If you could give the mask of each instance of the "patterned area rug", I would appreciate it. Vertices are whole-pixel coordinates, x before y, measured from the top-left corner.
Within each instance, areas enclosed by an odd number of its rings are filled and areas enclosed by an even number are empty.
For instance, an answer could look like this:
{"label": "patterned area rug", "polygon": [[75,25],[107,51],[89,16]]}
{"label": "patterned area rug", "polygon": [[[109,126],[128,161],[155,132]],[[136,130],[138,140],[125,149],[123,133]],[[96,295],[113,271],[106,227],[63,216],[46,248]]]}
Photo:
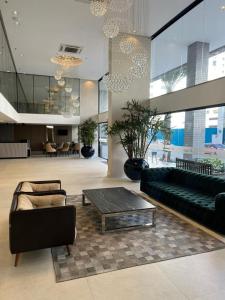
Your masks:
{"label": "patterned area rug", "polygon": [[[128,231],[110,232],[103,235],[100,231],[100,219],[95,209],[91,206],[82,207],[81,196],[68,196],[68,203],[76,206],[77,210],[77,235],[76,244],[70,247],[72,255],[68,256],[66,247],[58,247],[52,248],[52,254],[56,278],[56,282],[60,282],[122,269],[176,258],[186,256],[198,254],[225,248],[225,244],[193,226],[165,210],[159,207],[157,208],[156,227],[152,228],[147,228],[135,229]],[[130,222],[133,224],[138,224],[146,221],[146,215],[133,217],[129,216],[125,218],[110,219],[108,223],[109,227]]]}

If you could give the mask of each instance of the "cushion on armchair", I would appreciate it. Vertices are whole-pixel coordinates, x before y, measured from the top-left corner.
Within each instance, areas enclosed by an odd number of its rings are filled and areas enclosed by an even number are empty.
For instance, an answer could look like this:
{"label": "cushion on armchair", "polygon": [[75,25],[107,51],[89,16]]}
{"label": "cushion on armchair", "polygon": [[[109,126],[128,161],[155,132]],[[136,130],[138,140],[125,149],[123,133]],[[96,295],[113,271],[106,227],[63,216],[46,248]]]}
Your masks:
{"label": "cushion on armchair", "polygon": [[37,192],[44,191],[59,190],[60,188],[60,183],[37,183],[27,182],[23,182],[22,186],[20,191],[23,192]]}
{"label": "cushion on armchair", "polygon": [[48,195],[38,196],[22,194],[18,196],[18,199],[17,210],[25,210],[37,208],[44,208],[54,206],[65,206],[66,195]]}

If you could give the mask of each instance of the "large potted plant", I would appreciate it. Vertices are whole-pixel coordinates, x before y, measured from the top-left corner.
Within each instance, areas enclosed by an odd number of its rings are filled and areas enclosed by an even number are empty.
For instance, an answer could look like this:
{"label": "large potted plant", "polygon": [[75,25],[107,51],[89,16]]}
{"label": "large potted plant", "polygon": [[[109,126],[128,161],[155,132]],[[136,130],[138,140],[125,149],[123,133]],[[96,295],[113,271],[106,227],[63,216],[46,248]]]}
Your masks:
{"label": "large potted plant", "polygon": [[118,136],[121,144],[127,155],[128,159],[124,165],[124,171],[128,178],[136,181],[140,180],[142,170],[150,167],[145,159],[145,158],[150,145],[156,138],[157,132],[167,130],[166,125],[165,119],[163,120],[157,115],[157,111],[153,110],[149,107],[137,101],[133,100],[127,102],[126,106],[122,108],[123,112],[122,119],[115,121],[113,125],[108,128],[108,134],[112,136]]}
{"label": "large potted plant", "polygon": [[80,139],[83,145],[81,152],[84,158],[90,158],[94,155],[95,151],[94,147],[93,149],[93,145],[95,138],[95,132],[97,128],[97,124],[94,120],[90,119],[85,120],[80,126]]}

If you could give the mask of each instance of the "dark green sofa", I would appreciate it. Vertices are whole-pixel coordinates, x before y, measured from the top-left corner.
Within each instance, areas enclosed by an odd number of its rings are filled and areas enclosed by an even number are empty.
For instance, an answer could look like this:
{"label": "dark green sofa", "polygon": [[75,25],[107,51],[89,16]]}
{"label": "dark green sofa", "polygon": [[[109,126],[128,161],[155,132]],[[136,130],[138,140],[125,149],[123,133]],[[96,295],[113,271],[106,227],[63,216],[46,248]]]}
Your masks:
{"label": "dark green sofa", "polygon": [[142,172],[140,188],[144,192],[155,199],[185,215],[221,233],[225,234],[225,180],[214,176],[204,175],[189,171],[173,168],[153,168],[151,169],[147,169]]}

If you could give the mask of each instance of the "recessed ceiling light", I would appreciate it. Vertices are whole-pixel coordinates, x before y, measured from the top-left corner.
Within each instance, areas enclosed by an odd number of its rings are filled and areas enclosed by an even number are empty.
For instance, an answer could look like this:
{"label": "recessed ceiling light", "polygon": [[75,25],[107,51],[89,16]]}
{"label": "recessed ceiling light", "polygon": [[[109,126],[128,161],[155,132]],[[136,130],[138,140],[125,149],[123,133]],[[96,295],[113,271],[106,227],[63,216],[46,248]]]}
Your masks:
{"label": "recessed ceiling light", "polygon": [[13,15],[16,16],[18,15],[18,13],[15,9],[15,11],[13,11]]}
{"label": "recessed ceiling light", "polygon": [[221,5],[221,10],[224,11],[225,11],[225,5],[223,5],[222,7]]}
{"label": "recessed ceiling light", "polygon": [[20,56],[23,57],[25,55],[21,53]]}

